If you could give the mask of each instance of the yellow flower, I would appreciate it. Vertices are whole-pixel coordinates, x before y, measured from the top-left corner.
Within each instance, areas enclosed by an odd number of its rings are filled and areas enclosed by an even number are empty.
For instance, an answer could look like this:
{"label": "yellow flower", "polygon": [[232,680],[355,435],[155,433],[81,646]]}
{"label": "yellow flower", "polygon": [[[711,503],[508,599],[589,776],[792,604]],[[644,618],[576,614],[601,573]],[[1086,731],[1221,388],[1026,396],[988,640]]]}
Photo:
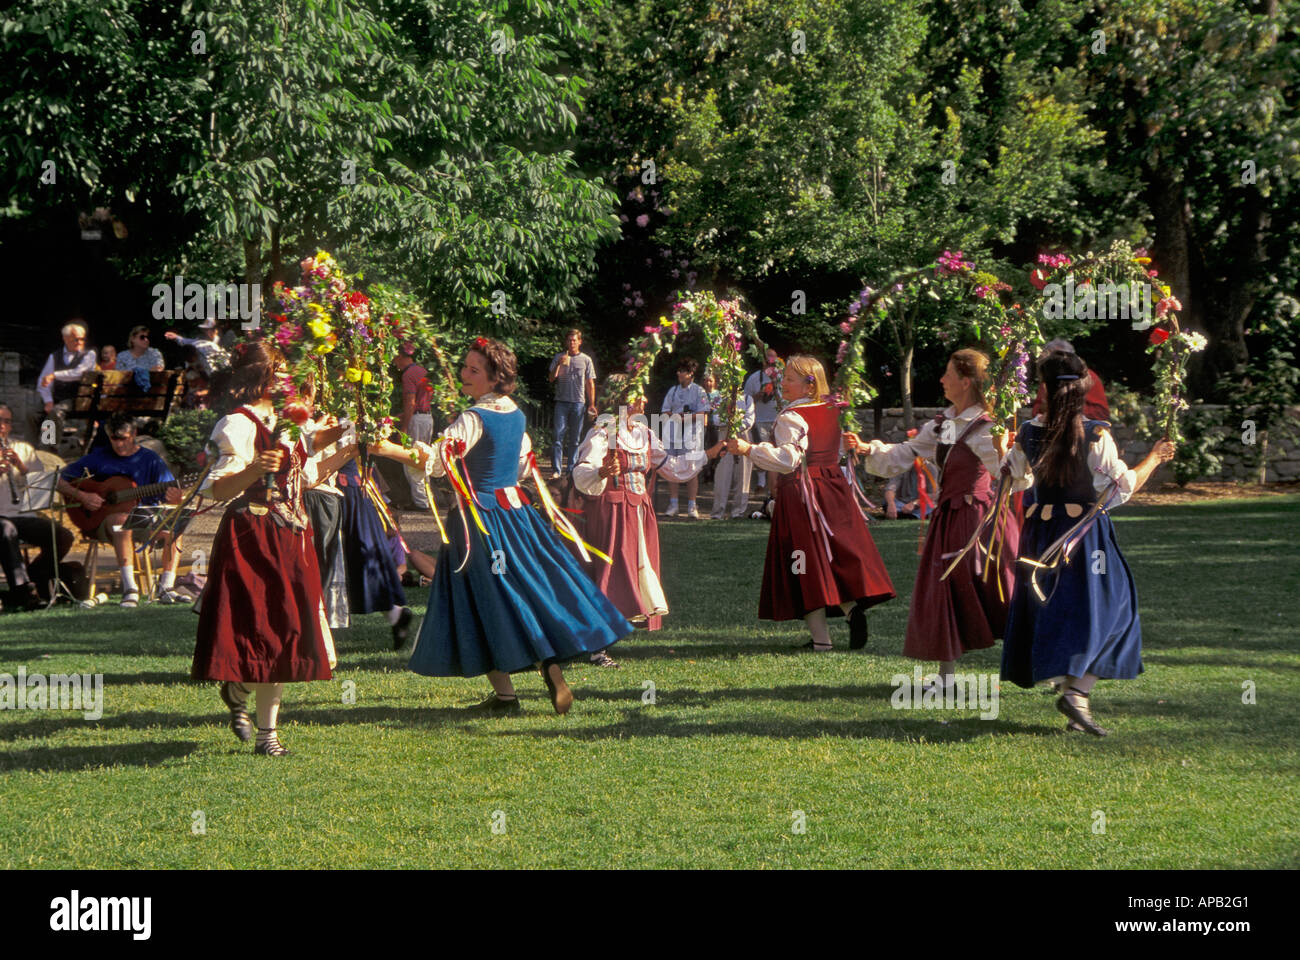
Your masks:
{"label": "yellow flower", "polygon": [[362,371],[354,367],[349,366],[345,372],[345,377],[348,382],[359,382],[362,378]]}
{"label": "yellow flower", "polygon": [[307,324],[309,330],[315,339],[323,339],[329,336],[332,331],[330,324],[318,318],[312,318]]}
{"label": "yellow flower", "polygon": [[368,385],[372,382],[373,378],[372,373],[368,370],[362,372],[362,381],[363,385]]}
{"label": "yellow flower", "polygon": [[1152,261],[1150,257],[1138,257],[1133,259],[1132,263],[1133,262],[1140,264],[1148,264]]}
{"label": "yellow flower", "polygon": [[661,327],[671,327],[671,321],[664,317],[660,317],[660,323]]}

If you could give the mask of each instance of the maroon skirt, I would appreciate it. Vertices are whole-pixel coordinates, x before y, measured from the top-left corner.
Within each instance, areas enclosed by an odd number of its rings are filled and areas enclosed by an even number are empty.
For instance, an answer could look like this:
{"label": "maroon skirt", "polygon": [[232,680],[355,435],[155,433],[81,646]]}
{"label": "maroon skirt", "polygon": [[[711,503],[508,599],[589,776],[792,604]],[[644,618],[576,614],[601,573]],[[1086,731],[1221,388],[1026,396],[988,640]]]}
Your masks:
{"label": "maroon skirt", "polygon": [[246,508],[232,507],[224,515],[214,542],[207,583],[200,601],[200,616],[192,672],[192,679],[262,683],[275,683],[331,679],[329,659],[320,622],[321,584],[311,528],[299,532],[276,522],[270,515],[255,515]]}
{"label": "maroon skirt", "polygon": [[920,660],[949,661],[958,659],[965,651],[988,648],[1004,634],[1014,583],[1016,555],[1019,541],[1019,525],[1010,504],[999,522],[1005,524],[1005,538],[997,571],[989,570],[985,579],[982,557],[980,574],[975,572],[976,547],[971,550],[945,581],[939,579],[954,557],[943,554],[954,554],[966,544],[992,505],[977,498],[968,503],[962,495],[941,502],[930,520],[911,601],[904,650],[906,656]]}
{"label": "maroon skirt", "polygon": [[826,606],[828,616],[843,615],[839,604],[859,601],[869,607],[896,597],[896,593],[848,483],[839,467],[806,467],[809,484],[830,528],[830,558],[828,562],[824,538],[815,530],[804,500],[797,474],[783,475],[778,483],[760,597],[759,618],[775,621],[797,619]]}
{"label": "maroon skirt", "polygon": [[585,541],[611,557],[612,565],[596,557],[585,567],[596,584],[618,611],[631,621],[636,617],[635,625],[651,631],[661,629],[662,615],[650,616],[651,608],[641,594],[638,570],[638,537],[637,512],[639,504],[643,509],[641,514],[650,566],[658,576],[660,568],[658,528],[652,501],[644,495],[607,495],[597,498],[587,498],[584,510],[585,524]]}

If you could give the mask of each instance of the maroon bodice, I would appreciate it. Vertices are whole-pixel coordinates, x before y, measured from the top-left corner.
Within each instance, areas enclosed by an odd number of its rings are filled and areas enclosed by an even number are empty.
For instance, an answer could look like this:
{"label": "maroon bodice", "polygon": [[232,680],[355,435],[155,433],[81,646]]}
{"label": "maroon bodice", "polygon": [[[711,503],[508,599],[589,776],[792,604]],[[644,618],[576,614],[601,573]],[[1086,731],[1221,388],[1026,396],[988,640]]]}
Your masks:
{"label": "maroon bodice", "polygon": [[936,456],[941,468],[940,489],[937,500],[939,504],[970,496],[973,500],[987,505],[992,500],[993,492],[992,478],[984,464],[965,442],[966,438],[992,419],[983,414],[970,423],[954,444],[940,444]]}
{"label": "maroon bodice", "polygon": [[[810,474],[821,475],[826,471],[839,472],[841,437],[838,408],[824,403],[801,405],[793,409],[808,425],[808,439],[804,465]],[[797,471],[779,477],[779,484],[797,482]]]}

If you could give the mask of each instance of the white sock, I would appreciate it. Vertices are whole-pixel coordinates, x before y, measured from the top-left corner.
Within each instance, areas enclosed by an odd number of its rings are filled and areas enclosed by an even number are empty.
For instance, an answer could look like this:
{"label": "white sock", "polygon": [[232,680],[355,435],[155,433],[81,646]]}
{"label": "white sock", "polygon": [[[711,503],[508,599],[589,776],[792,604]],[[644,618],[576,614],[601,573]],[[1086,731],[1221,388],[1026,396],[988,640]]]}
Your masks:
{"label": "white sock", "polygon": [[161,590],[169,590],[173,588],[175,581],[175,571],[164,571],[159,578],[159,582]]}
{"label": "white sock", "polygon": [[120,575],[124,594],[134,593],[138,593],[138,587],[135,579],[133,566],[122,566],[120,569]]}
{"label": "white sock", "polygon": [[697,510],[696,500],[688,500],[688,510]]}
{"label": "white sock", "polygon": [[400,618],[403,608],[402,606],[393,605],[387,615],[388,621],[391,626],[396,624]]}

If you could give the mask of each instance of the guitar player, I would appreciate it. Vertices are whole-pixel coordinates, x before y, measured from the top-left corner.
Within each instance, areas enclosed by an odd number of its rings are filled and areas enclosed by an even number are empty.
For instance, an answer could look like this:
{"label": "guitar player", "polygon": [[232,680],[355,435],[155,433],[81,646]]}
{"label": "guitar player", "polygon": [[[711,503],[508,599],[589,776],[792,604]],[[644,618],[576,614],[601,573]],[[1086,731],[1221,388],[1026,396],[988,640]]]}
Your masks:
{"label": "guitar player", "polygon": [[[69,501],[76,501],[92,513],[104,505],[104,498],[94,492],[80,489],[75,482],[89,478],[103,480],[124,475],[138,486],[177,482],[161,457],[137,443],[137,430],[133,417],[120,411],[109,418],[107,428],[110,446],[97,448],[64,469],[60,476],[59,489]],[[102,541],[112,541],[120,571],[123,595],[120,606],[130,608],[137,607],[140,598],[135,576],[131,530],[112,528],[125,520],[126,513],[116,513],[102,521],[98,529],[91,534]],[[165,541],[164,568],[159,580],[159,601],[166,603],[180,602],[181,598],[172,591],[180,556],[181,538],[177,537],[174,542]],[[166,501],[171,504],[179,503],[183,496],[179,485],[166,488]],[[138,501],[144,504],[157,504],[158,497]]]}

